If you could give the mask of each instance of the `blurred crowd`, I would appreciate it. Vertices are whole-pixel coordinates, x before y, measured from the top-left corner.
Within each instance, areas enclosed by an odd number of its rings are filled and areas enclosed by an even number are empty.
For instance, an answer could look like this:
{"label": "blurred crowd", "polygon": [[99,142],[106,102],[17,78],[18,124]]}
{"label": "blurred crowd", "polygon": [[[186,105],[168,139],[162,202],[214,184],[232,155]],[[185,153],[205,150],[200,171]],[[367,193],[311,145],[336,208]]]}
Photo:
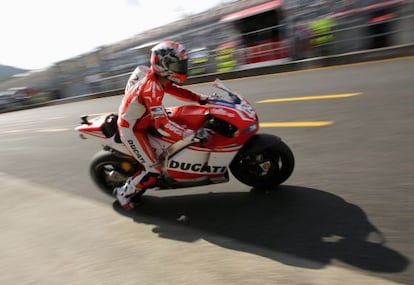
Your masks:
{"label": "blurred crowd", "polygon": [[[369,49],[414,42],[414,2],[402,0],[291,0],[281,1],[241,0],[226,5],[231,5],[207,12],[149,32],[115,45],[100,48],[86,54],[56,64],[47,70],[32,72],[5,82],[0,82],[0,90],[7,90],[0,93],[0,107],[9,104],[10,100],[15,104],[25,104],[34,100],[29,98],[42,98],[46,100],[123,88],[131,71],[139,64],[148,64],[150,49],[163,38],[180,41],[187,47],[189,56],[189,68],[190,76],[234,71],[263,66],[281,64],[291,61]],[[48,96],[36,96],[32,93],[24,99],[15,99],[17,92],[13,88],[40,90]]]}

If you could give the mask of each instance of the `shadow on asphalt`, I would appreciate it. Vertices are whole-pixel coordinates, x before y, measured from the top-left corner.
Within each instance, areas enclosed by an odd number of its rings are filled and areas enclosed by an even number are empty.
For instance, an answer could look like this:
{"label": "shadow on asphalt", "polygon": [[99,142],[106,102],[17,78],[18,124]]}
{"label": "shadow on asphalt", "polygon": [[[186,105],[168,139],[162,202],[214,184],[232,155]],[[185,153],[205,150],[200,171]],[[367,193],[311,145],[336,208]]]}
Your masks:
{"label": "shadow on asphalt", "polygon": [[[264,193],[253,189],[251,192],[211,193],[157,198],[146,193],[135,210],[128,212],[122,209],[116,201],[113,206],[118,213],[132,218],[135,222],[155,225],[154,231],[159,237],[189,242],[199,239],[203,239],[223,247],[259,255],[287,264],[300,267],[316,269],[322,268],[334,259],[365,270],[386,273],[402,272],[410,264],[407,258],[387,246],[384,236],[368,219],[367,215],[358,206],[348,203],[338,196],[319,190],[294,186],[281,186],[277,192]],[[233,243],[234,239],[243,243]]]}

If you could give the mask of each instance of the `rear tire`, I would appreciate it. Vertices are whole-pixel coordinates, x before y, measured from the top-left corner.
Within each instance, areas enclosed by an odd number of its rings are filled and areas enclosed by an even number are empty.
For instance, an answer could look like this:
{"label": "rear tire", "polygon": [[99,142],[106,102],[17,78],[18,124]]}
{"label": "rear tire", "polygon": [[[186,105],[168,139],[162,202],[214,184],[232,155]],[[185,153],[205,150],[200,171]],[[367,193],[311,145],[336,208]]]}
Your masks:
{"label": "rear tire", "polygon": [[113,191],[115,187],[122,186],[126,182],[127,178],[131,176],[140,170],[140,165],[131,157],[124,155],[118,154],[113,152],[107,151],[102,150],[95,155],[92,159],[90,165],[90,174],[94,182],[104,193],[108,195],[113,196]]}
{"label": "rear tire", "polygon": [[276,138],[275,142],[268,147],[257,152],[253,152],[248,149],[242,149],[235,157],[230,165],[230,169],[232,173],[240,182],[258,189],[270,190],[275,189],[289,178],[293,171],[295,162],[293,153],[287,144]]}

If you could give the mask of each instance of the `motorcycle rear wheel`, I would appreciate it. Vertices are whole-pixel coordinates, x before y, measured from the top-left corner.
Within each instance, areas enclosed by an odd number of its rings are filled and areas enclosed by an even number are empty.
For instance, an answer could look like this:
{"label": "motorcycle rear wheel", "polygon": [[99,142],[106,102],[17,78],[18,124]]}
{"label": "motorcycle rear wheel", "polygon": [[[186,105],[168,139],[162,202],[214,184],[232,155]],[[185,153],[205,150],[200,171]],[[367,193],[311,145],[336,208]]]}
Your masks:
{"label": "motorcycle rear wheel", "polygon": [[232,173],[240,182],[258,189],[271,190],[275,189],[289,178],[293,171],[295,163],[294,156],[291,150],[287,144],[280,140],[278,140],[268,147],[257,152],[253,152],[248,149],[242,149],[235,157],[230,165],[230,169]]}
{"label": "motorcycle rear wheel", "polygon": [[140,165],[130,157],[122,155],[109,151],[102,150],[95,154],[90,163],[90,174],[94,182],[104,193],[108,195],[113,196],[113,191],[115,187],[121,186],[126,182],[127,178],[131,176],[140,170]]}

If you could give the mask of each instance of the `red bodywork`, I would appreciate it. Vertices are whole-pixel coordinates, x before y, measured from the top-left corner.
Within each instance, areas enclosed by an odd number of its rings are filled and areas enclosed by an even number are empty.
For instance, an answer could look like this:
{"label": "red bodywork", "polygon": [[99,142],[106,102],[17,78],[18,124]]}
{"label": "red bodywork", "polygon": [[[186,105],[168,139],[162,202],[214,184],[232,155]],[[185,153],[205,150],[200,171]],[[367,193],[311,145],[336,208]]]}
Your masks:
{"label": "red bodywork", "polygon": [[[213,135],[207,141],[203,143],[201,147],[210,149],[219,152],[221,148],[224,151],[236,148],[240,148],[246,141],[258,131],[258,121],[252,108],[249,112],[245,110],[238,109],[228,106],[212,104],[208,106],[194,105],[188,105],[166,108],[171,120],[188,129],[197,130],[204,126],[208,117],[205,115],[208,113],[216,119],[229,123],[235,127],[233,136],[227,136],[219,132],[213,132]],[[93,118],[77,127],[76,130],[82,133],[99,138],[104,139],[108,139],[108,134],[113,135],[116,128],[116,121],[108,122],[111,113],[107,113],[100,116]],[[245,106],[248,110],[250,105],[246,102]],[[172,143],[167,137],[162,139]]]}

